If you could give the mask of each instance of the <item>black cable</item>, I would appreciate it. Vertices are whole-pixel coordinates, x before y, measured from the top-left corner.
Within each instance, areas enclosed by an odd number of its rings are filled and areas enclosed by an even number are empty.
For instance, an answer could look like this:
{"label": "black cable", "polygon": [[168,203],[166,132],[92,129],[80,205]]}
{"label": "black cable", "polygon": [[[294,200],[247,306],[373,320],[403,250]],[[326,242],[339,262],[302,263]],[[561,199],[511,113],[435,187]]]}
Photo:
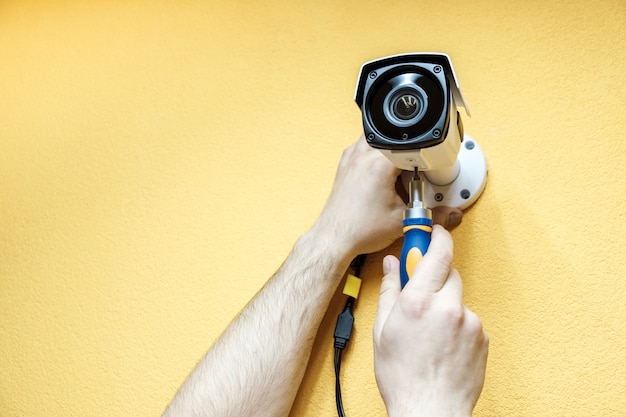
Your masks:
{"label": "black cable", "polygon": [[367,254],[361,254],[354,258],[350,265],[350,266],[353,270],[356,277],[360,277],[361,273],[361,270],[367,258]]}
{"label": "black cable", "polygon": [[[340,374],[343,351],[347,345],[350,339],[354,322],[354,317],[353,312],[358,291],[354,297],[349,295],[343,310],[339,315],[337,321],[334,334],[334,354],[335,386],[336,402],[338,417],[345,417],[345,413],[343,407],[340,379]],[[355,277],[360,277],[361,271],[366,259],[366,254],[358,255],[351,263],[350,266],[353,269]]]}
{"label": "black cable", "polygon": [[335,388],[336,398],[336,404],[339,417],[345,417],[345,413],[343,407],[341,391],[340,380],[340,371],[342,356],[343,351],[339,348],[335,348],[334,361],[336,380]]}
{"label": "black cable", "polygon": [[343,352],[350,338],[354,321],[353,312],[355,298],[349,296],[343,311],[338,317],[334,335],[335,339],[334,347],[335,347],[334,353],[335,383],[335,392],[338,417],[345,417],[345,413],[343,407],[341,390],[340,377],[341,364]]}

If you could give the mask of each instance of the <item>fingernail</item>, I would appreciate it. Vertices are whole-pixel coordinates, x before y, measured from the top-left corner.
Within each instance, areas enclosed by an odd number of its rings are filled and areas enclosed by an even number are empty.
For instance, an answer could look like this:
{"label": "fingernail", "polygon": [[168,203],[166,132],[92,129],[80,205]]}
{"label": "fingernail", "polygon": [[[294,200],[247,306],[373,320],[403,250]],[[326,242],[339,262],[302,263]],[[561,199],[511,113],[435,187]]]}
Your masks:
{"label": "fingernail", "polygon": [[462,214],[461,214],[457,212],[453,212],[449,214],[447,227],[448,229],[452,229],[459,225],[461,223],[462,219]]}
{"label": "fingernail", "polygon": [[391,271],[391,264],[389,259],[387,258],[389,257],[385,257],[383,260],[383,271],[384,275],[388,275]]}

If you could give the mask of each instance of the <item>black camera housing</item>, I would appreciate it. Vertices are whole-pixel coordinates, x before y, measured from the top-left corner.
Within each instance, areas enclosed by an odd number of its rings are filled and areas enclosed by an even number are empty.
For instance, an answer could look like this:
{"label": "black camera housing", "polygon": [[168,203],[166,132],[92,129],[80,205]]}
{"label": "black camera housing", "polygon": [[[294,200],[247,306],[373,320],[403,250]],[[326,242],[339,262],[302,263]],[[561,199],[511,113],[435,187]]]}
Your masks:
{"label": "black camera housing", "polygon": [[383,58],[363,65],[359,77],[355,96],[355,100],[361,109],[365,137],[370,146],[380,149],[397,150],[407,150],[427,148],[441,144],[448,135],[451,122],[462,140],[463,132],[461,120],[456,109],[451,86],[451,77],[454,84],[454,72],[447,56],[440,54],[407,54]]}

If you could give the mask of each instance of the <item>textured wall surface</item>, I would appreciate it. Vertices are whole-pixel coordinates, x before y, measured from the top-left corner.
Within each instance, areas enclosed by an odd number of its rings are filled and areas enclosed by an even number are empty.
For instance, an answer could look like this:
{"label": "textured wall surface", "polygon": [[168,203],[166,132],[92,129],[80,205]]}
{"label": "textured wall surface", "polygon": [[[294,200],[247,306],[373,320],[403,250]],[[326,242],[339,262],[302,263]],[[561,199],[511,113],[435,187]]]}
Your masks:
{"label": "textured wall surface", "polygon": [[[5,1],[0,2],[0,416],[153,416],[161,413],[183,380],[225,326],[281,263],[298,236],[309,228],[326,200],[341,151],[360,135],[360,113],[351,99],[361,63],[398,52],[443,51],[452,57],[473,117],[464,119],[465,128],[485,150],[490,170],[486,191],[455,232],[455,264],[464,278],[466,304],[480,315],[492,340],[486,384],[475,414],[479,416],[626,416],[626,115],[626,1],[574,1],[319,1]],[[344,403],[349,416],[385,415],[373,378],[371,331],[380,277],[382,253],[370,258],[357,311],[355,337],[343,365]],[[322,326],[292,416],[332,416],[335,411],[331,350],[332,328],[343,297],[336,297]],[[397,243],[383,253],[398,253]]]}

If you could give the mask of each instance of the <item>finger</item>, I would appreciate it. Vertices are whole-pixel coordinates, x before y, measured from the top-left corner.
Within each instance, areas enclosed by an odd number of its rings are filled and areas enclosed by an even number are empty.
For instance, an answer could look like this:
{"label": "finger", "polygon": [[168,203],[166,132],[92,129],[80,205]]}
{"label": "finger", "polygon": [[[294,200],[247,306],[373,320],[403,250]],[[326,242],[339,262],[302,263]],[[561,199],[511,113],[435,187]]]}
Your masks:
{"label": "finger", "polygon": [[408,288],[409,292],[435,293],[439,291],[447,280],[450,271],[453,254],[453,242],[449,233],[442,226],[434,225],[431,240],[428,250],[421,261],[417,265],[414,270],[408,283],[405,287],[405,292]]}
{"label": "finger", "polygon": [[462,303],[463,295],[463,288],[462,281],[460,275],[456,269],[452,268],[444,284],[438,292],[436,297],[444,298],[448,301],[458,303]]}
{"label": "finger", "polygon": [[338,170],[342,170],[343,169],[349,164],[358,142],[354,143],[347,148],[345,148],[340,159]]}
{"label": "finger", "polygon": [[359,151],[366,151],[373,150],[366,140],[364,134],[361,134],[361,135],[356,143],[356,146]]}
{"label": "finger", "polygon": [[466,306],[464,306],[464,324],[468,333],[475,334],[477,338],[482,339],[486,334],[484,331],[481,320],[476,313],[475,313]]}
{"label": "finger", "polygon": [[374,324],[374,335],[377,340],[383,326],[393,307],[401,291],[399,272],[399,262],[397,258],[392,255],[387,255],[383,261],[383,268],[384,276],[382,280],[381,285],[378,305],[378,309]]}
{"label": "finger", "polygon": [[451,207],[440,206],[433,208],[433,223],[438,224],[442,226],[446,229],[450,231],[459,225],[462,221],[463,213],[460,209]]}
{"label": "finger", "polygon": [[[393,175],[394,181],[400,174],[401,170],[398,168],[387,158],[379,151],[371,147],[367,142],[364,135],[362,134],[359,139],[354,145],[355,146],[354,153],[356,154],[367,155],[370,164],[378,164],[380,169],[385,171],[392,170],[390,171]],[[372,166],[373,170],[375,168]]]}
{"label": "finger", "polygon": [[401,172],[402,171],[398,168],[386,157],[382,153],[366,144],[367,150],[359,151],[367,160],[368,165],[370,168],[370,172],[378,173],[384,177],[390,179],[390,184],[393,186]]}
{"label": "finger", "polygon": [[465,306],[464,307],[464,327],[466,332],[471,335],[474,335],[475,344],[482,352],[481,356],[481,360],[485,361],[488,354],[489,341],[489,337],[485,330],[481,321],[477,314]]}
{"label": "finger", "polygon": [[348,149],[346,149],[347,153],[346,156],[350,158],[365,154],[374,149],[367,144],[364,136],[362,134],[358,140],[351,145]]}

